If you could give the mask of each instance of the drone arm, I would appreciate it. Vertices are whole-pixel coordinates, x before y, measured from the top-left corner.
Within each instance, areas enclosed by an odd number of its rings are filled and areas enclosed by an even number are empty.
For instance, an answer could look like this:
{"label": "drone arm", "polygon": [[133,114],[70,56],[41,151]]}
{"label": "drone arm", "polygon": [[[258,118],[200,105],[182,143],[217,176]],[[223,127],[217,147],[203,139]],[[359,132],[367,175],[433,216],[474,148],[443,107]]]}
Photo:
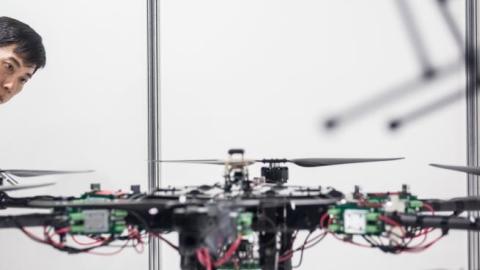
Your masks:
{"label": "drone arm", "polygon": [[446,229],[453,229],[475,231],[480,231],[480,219],[478,218],[471,219],[462,217],[452,216],[436,216],[424,215],[402,214],[395,214],[390,217],[395,220],[401,224],[407,226],[412,226],[426,228],[428,227]]}
{"label": "drone arm", "polygon": [[35,214],[13,215],[4,216],[0,216],[0,228],[10,228],[29,227],[44,226],[46,225],[57,224],[62,221],[58,220],[58,215],[52,214],[41,214],[37,213]]}
{"label": "drone arm", "polygon": [[454,198],[449,200],[441,200],[435,199],[423,200],[423,202],[428,204],[436,211],[474,211],[480,210],[480,197],[462,197],[458,198]]}

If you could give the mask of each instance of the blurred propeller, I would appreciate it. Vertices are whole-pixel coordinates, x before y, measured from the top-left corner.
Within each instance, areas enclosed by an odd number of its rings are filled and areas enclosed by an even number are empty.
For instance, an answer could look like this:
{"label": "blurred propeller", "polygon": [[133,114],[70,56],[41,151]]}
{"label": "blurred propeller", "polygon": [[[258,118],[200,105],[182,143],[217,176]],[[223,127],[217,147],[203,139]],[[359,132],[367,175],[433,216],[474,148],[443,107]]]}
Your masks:
{"label": "blurred propeller", "polygon": [[241,166],[246,166],[254,164],[254,163],[258,161],[246,159],[224,160],[216,159],[194,159],[190,160],[155,160],[155,162],[168,163],[178,163],[199,164],[203,164],[222,165]]}
{"label": "blurred propeller", "polygon": [[10,191],[26,189],[36,188],[48,186],[54,185],[56,183],[43,183],[39,184],[34,184],[22,185],[6,186],[0,186],[0,191]]}
{"label": "blurred propeller", "polygon": [[[297,159],[290,159],[280,160],[280,162],[287,162],[292,163],[298,166],[305,167],[312,167],[327,166],[345,164],[357,163],[372,162],[389,161],[402,159],[404,158],[301,158]],[[267,163],[276,163],[275,160],[264,159],[262,160],[257,160],[258,162]]]}
{"label": "blurred propeller", "polygon": [[66,174],[70,174],[89,173],[94,171],[92,170],[70,171],[62,171],[42,170],[24,170],[14,169],[6,170],[0,169],[0,173],[10,174],[11,175],[19,177],[32,177],[49,175]]}
{"label": "blurred propeller", "polygon": [[226,164],[233,165],[242,165],[247,166],[258,162],[261,163],[292,163],[298,166],[305,167],[314,167],[356,163],[371,162],[389,161],[402,159],[404,158],[301,158],[297,159],[269,159],[253,160],[249,159],[227,160],[209,159],[187,160],[158,160],[155,162],[170,163],[184,163],[203,164],[226,165]]}
{"label": "blurred propeller", "polygon": [[463,172],[476,175],[480,175],[480,167],[466,166],[454,166],[448,165],[432,164],[428,164],[431,166],[445,169]]}

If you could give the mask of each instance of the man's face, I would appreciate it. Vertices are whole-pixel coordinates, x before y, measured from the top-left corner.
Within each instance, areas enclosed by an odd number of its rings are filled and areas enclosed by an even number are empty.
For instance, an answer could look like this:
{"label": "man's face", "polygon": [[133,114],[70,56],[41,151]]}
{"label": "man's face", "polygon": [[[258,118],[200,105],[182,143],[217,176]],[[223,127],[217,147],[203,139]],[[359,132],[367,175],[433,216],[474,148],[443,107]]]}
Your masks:
{"label": "man's face", "polygon": [[16,45],[7,45],[9,46],[0,47],[0,104],[5,103],[22,90],[24,85],[33,75],[35,71],[35,66],[27,65],[19,55],[14,52]]}

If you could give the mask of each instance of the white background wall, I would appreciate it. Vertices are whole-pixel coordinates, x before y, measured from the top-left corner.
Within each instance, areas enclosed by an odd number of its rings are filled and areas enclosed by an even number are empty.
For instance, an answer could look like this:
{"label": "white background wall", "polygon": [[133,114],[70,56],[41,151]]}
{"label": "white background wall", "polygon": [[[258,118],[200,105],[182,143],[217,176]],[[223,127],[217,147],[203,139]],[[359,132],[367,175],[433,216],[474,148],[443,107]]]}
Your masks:
{"label": "white background wall", "polygon": [[[230,147],[244,147],[249,157],[379,157],[406,156],[406,160],[381,164],[362,164],[311,169],[291,168],[291,184],[333,186],[348,193],[358,183],[366,191],[398,190],[403,183],[409,184],[413,192],[421,196],[446,198],[465,194],[465,175],[427,167],[430,162],[465,164],[465,102],[458,102],[395,133],[386,130],[385,121],[456,89],[464,84],[464,77],[460,71],[425,88],[419,93],[398,101],[363,119],[332,133],[321,129],[321,119],[417,75],[419,68],[393,1],[263,0],[226,1],[216,0],[182,0],[177,1],[161,1],[162,158],[223,158]],[[96,169],[96,173],[89,176],[46,178],[61,181],[56,187],[37,191],[58,194],[77,194],[87,189],[90,182],[99,180],[105,187],[125,188],[134,183],[146,184],[146,1],[119,1],[1,0],[2,14],[24,20],[44,35],[48,56],[47,68],[39,72],[20,96],[0,108],[0,164],[2,168]],[[386,269],[466,269],[466,232],[453,232],[425,253],[396,256],[351,246],[328,238],[317,247],[306,252],[302,269]],[[69,256],[32,242],[16,230],[2,230],[0,250],[0,269],[79,269],[88,268],[147,269],[146,254],[139,255],[130,249],[114,257],[99,257],[88,255]],[[415,1],[414,7],[435,63],[441,65],[457,59],[457,51],[432,1]],[[162,169],[163,185],[213,183],[221,180],[222,168],[165,164]],[[163,269],[178,269],[179,257],[165,246],[163,253]],[[460,26],[464,25],[464,1],[454,0],[452,6]],[[259,168],[254,166],[250,174],[257,175]]]}
{"label": "white background wall", "polygon": [[[369,1],[341,0],[262,1],[185,0],[181,1],[162,1],[162,154],[164,159],[205,158],[224,158],[228,148],[244,147],[249,158],[341,157],[372,157],[405,156],[407,160],[380,164],[367,164],[308,169],[290,166],[290,184],[333,186],[347,192],[357,183],[366,191],[398,190],[402,183],[409,184],[413,192],[423,197],[451,197],[465,194],[465,176],[428,167],[431,162],[465,164],[465,107],[462,101],[406,127],[398,133],[388,132],[385,121],[463,86],[464,79],[460,71],[423,89],[419,93],[390,104],[381,110],[332,133],[325,132],[321,127],[321,120],[354,104],[369,98],[405,81],[419,73],[419,68],[394,1],[374,0]],[[424,253],[397,256],[385,254],[377,250],[364,249],[327,239],[315,249],[307,250],[302,269],[466,269],[466,232],[452,232],[448,237]],[[410,1],[419,20],[434,62],[440,65],[458,58],[458,53],[432,1]],[[172,164],[163,166],[163,182],[170,185],[220,182],[223,168]],[[452,6],[461,28],[464,24],[464,1],[452,1]],[[259,176],[259,167],[255,165],[249,172]],[[176,258],[167,248],[167,258]],[[172,270],[175,264],[166,263]]]}

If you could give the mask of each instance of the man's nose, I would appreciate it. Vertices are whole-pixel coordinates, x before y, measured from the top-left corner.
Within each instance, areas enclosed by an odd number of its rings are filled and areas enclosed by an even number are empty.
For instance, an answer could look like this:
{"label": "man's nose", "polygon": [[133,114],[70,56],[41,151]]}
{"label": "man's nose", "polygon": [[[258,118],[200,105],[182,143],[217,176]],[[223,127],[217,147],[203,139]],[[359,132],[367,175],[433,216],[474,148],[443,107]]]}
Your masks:
{"label": "man's nose", "polygon": [[6,79],[3,83],[3,86],[6,91],[6,92],[10,94],[15,93],[17,85],[13,80]]}

